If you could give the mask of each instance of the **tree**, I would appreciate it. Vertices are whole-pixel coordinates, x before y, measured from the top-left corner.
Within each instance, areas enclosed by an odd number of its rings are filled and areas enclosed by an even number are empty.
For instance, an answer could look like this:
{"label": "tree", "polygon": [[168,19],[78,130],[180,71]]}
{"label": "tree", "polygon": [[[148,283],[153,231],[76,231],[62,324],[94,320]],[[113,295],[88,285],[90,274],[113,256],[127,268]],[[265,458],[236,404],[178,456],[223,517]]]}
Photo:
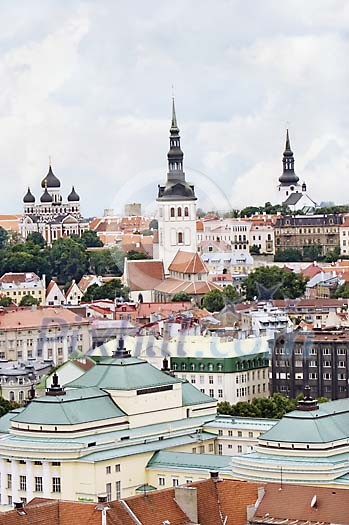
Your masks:
{"label": "tree", "polygon": [[224,288],[223,293],[224,296],[228,301],[233,302],[234,302],[240,299],[240,296],[235,287],[231,285],[228,285]]}
{"label": "tree", "polygon": [[119,276],[123,274],[124,268],[124,261],[126,256],[125,252],[123,252],[119,246],[114,246],[114,247],[110,249],[110,252],[114,262],[117,269],[116,275]]}
{"label": "tree", "polygon": [[324,258],[324,261],[329,263],[334,262],[335,262],[339,259],[340,255],[340,249],[339,247],[335,247],[334,249],[328,252]]}
{"label": "tree", "polygon": [[255,244],[254,244],[250,247],[250,251],[249,249],[251,255],[260,255],[260,252],[261,250],[259,246]]}
{"label": "tree", "polygon": [[158,223],[157,219],[152,219],[149,224],[149,230],[157,230],[158,228]]}
{"label": "tree", "polygon": [[93,247],[103,247],[104,245],[102,241],[99,238],[96,232],[92,230],[83,231],[80,237],[76,236],[74,236],[74,240],[81,244],[86,248]]}
{"label": "tree", "polygon": [[128,260],[137,260],[150,259],[150,256],[147,254],[143,252],[139,252],[135,250],[131,250],[127,252],[126,256]]}
{"label": "tree", "polygon": [[23,307],[28,306],[38,305],[40,304],[39,300],[34,297],[31,295],[28,294],[23,296],[19,304],[19,306]]}
{"label": "tree", "polygon": [[322,245],[317,245],[313,244],[313,245],[304,246],[303,249],[303,260],[311,262],[319,260],[322,258]]}
{"label": "tree", "polygon": [[70,238],[60,238],[54,242],[50,251],[50,257],[53,273],[57,278],[58,283],[63,284],[74,279],[78,282],[86,272],[88,265],[88,260],[85,249],[81,244]]}
{"label": "tree", "polygon": [[334,294],[334,297],[337,298],[344,299],[349,298],[349,283],[347,282],[346,282],[339,286],[338,286]]}
{"label": "tree", "polygon": [[3,248],[7,244],[9,236],[8,231],[6,230],[2,227],[0,227],[0,248]]}
{"label": "tree", "polygon": [[37,232],[33,232],[29,234],[28,235],[26,239],[26,243],[30,242],[34,244],[40,246],[38,247],[43,248],[46,246],[46,242],[44,238],[41,233]]}
{"label": "tree", "polygon": [[262,300],[290,298],[293,299],[301,296],[305,293],[306,280],[302,274],[297,274],[288,270],[287,270],[274,266],[270,267],[260,267],[250,273],[243,283],[243,287],[245,294],[247,300],[253,300],[257,299]]}
{"label": "tree", "polygon": [[190,302],[192,298],[191,297],[190,295],[185,292],[179,292],[175,294],[174,294],[171,299],[172,302]]}
{"label": "tree", "polygon": [[12,305],[12,301],[10,297],[3,296],[1,297],[0,298],[0,306],[3,307],[7,307],[11,305]]}
{"label": "tree", "polygon": [[303,256],[300,250],[293,248],[286,248],[288,249],[281,250],[277,249],[274,258],[275,263],[276,262],[299,262],[303,260]]}
{"label": "tree", "polygon": [[96,285],[96,284],[89,286],[84,296],[84,301],[91,301],[105,299],[113,300],[120,297],[127,301],[129,294],[129,289],[123,286],[121,281],[118,279],[113,279],[101,286]]}
{"label": "tree", "polygon": [[203,296],[203,305],[208,311],[213,312],[217,312],[222,310],[224,306],[224,297],[223,293],[219,290],[212,290]]}
{"label": "tree", "polygon": [[0,397],[0,417],[1,417],[15,408],[17,408],[19,405],[17,403],[8,401],[2,397]]}
{"label": "tree", "polygon": [[110,274],[118,276],[120,275],[119,269],[114,259],[111,251],[107,249],[102,250],[94,251],[89,252],[89,267],[91,272],[97,275],[110,275]]}

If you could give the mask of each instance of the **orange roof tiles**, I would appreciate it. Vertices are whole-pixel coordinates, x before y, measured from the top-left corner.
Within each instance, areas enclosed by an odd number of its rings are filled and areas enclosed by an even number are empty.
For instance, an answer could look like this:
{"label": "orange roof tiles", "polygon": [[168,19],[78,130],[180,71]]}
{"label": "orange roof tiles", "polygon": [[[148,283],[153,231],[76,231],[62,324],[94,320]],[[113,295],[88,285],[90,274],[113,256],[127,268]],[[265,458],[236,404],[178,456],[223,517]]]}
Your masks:
{"label": "orange roof tiles", "polygon": [[[305,522],[349,524],[349,495],[347,489],[293,485],[291,484],[284,485],[280,491],[280,485],[268,483],[265,488],[265,494],[256,512],[256,516],[263,520],[267,521],[273,518],[285,520],[300,520]],[[312,508],[311,503],[315,495],[316,497],[316,504]],[[269,517],[265,518],[266,513]]]}
{"label": "orange roof tiles", "polygon": [[126,263],[127,286],[133,291],[152,290],[164,279],[164,273],[163,262],[158,260],[128,260]]}
{"label": "orange roof tiles", "polygon": [[197,252],[190,252],[179,250],[171,263],[169,267],[169,272],[176,272],[185,274],[189,274],[208,273],[208,269]]}
{"label": "orange roof tiles", "polygon": [[76,325],[89,324],[89,321],[77,315],[68,309],[57,307],[38,307],[35,309],[23,307],[19,307],[12,310],[0,311],[0,330],[8,330],[32,328],[44,328],[54,326]]}
{"label": "orange roof tiles", "polygon": [[162,525],[167,519],[171,525],[190,525],[190,521],[185,513],[180,508],[177,504],[174,498],[174,489],[166,489],[164,490],[149,493],[145,496],[136,496],[128,498],[126,502],[132,511],[137,517],[141,521],[142,525]]}
{"label": "orange roof tiles", "polygon": [[166,315],[170,315],[174,313],[181,312],[188,310],[192,308],[191,302],[180,302],[160,303],[153,302],[149,303],[139,303],[137,310],[138,311],[137,316],[139,318],[146,318],[155,313],[160,314]]}
{"label": "orange roof tiles", "polygon": [[35,282],[40,281],[40,279],[37,274],[36,274],[32,272],[24,272],[16,273],[8,272],[3,275],[0,279],[0,283],[10,283],[19,284],[29,282]]}
{"label": "orange roof tiles", "polygon": [[165,279],[155,287],[155,290],[170,295],[181,292],[185,292],[191,295],[203,295],[211,291],[216,289],[221,290],[221,287],[212,282],[208,281],[188,281],[184,280],[176,279],[170,277]]}

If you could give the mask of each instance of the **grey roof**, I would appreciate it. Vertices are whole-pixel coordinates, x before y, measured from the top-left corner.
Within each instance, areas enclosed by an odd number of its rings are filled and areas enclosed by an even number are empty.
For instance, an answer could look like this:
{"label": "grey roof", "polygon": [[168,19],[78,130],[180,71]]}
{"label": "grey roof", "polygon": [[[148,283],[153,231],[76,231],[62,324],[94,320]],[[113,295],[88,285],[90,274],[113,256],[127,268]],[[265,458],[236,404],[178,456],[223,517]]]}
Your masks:
{"label": "grey roof", "polygon": [[296,192],[292,193],[291,193],[287,199],[283,203],[283,205],[288,206],[293,206],[297,204],[301,199],[302,197],[302,193]]}
{"label": "grey roof", "polygon": [[182,398],[183,406],[188,406],[207,403],[214,402],[217,400],[203,393],[193,385],[187,381],[183,381],[182,388]]}
{"label": "grey roof", "polygon": [[196,454],[181,452],[158,451],[153,456],[148,463],[147,467],[150,468],[171,467],[171,470],[176,468],[180,469],[184,468],[191,469],[197,469],[209,471],[214,471],[225,470],[229,468],[232,460],[232,456],[209,454]]}
{"label": "grey roof", "polygon": [[47,186],[49,188],[59,188],[60,186],[60,182],[58,178],[53,173],[51,165],[50,164],[49,169],[49,170],[46,176],[42,181],[41,183],[41,187],[44,188]]}
{"label": "grey roof", "polygon": [[349,398],[338,400],[319,404],[319,409],[312,411],[303,411],[297,410],[285,415],[281,420],[260,438],[261,442],[266,442],[271,441],[275,442],[298,443],[307,443],[312,444],[327,443],[345,439],[349,439]]}
{"label": "grey roof", "polygon": [[166,374],[150,364],[146,360],[130,357],[128,358],[110,358],[104,359],[77,379],[65,386],[74,388],[93,387],[102,388],[108,390],[136,390],[146,388],[156,387],[181,383],[180,379]]}
{"label": "grey roof", "polygon": [[86,388],[77,390],[68,390],[64,396],[50,396],[46,395],[33,399],[19,414],[12,418],[13,422],[43,425],[72,425],[113,418],[124,417],[125,413],[115,404],[107,393],[95,388]]}

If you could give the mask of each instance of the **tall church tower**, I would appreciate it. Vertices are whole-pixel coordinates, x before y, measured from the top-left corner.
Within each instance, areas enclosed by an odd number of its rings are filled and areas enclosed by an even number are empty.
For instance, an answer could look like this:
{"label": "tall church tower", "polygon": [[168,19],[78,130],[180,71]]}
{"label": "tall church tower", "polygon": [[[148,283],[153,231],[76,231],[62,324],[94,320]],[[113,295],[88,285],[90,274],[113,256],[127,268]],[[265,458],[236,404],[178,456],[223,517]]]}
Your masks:
{"label": "tall church tower", "polygon": [[177,123],[174,100],[173,98],[172,107],[172,119],[170,131],[170,149],[168,153],[168,171],[166,184],[158,186],[158,212],[159,258],[163,260],[165,273],[168,273],[168,268],[179,249],[193,252],[197,252],[196,221],[196,199],[194,186],[186,182],[183,167],[183,153],[180,146],[180,140],[179,129]]}
{"label": "tall church tower", "polygon": [[279,199],[281,203],[285,202],[292,193],[297,192],[302,192],[302,187],[299,183],[299,177],[295,174],[294,167],[294,162],[295,162],[293,153],[291,149],[288,128],[286,131],[286,140],[285,149],[283,155],[283,172],[279,179],[279,183],[278,187],[279,193]]}

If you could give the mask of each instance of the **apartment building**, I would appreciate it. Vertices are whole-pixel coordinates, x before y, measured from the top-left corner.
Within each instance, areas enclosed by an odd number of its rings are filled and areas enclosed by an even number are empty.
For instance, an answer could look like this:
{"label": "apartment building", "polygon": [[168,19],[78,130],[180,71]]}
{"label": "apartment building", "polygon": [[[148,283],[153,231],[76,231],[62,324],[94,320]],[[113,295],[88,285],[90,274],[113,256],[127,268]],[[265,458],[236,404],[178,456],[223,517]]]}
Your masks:
{"label": "apartment building", "polygon": [[89,321],[62,307],[24,307],[0,312],[0,360],[19,361],[33,359],[42,359],[52,361],[56,364],[60,364],[67,360],[72,352],[86,353],[90,347]]}
{"label": "apartment building", "polygon": [[278,334],[272,342],[271,363],[272,367],[271,376],[271,393],[279,392],[292,398],[302,393],[305,385],[310,385],[312,397],[324,397],[334,400],[349,397],[348,379],[349,375],[349,352],[348,348],[349,338],[349,331],[344,329],[326,330],[317,329],[310,331],[299,331],[291,333]]}
{"label": "apartment building", "polygon": [[32,272],[15,273],[9,272],[3,275],[0,279],[0,295],[10,298],[14,304],[19,305],[22,299],[27,295],[31,296],[37,300],[39,305],[44,305],[46,292],[45,276],[40,277],[36,274]]}
{"label": "apartment building", "polygon": [[276,220],[275,227],[275,246],[276,250],[297,249],[303,253],[306,248],[315,246],[319,248],[320,255],[325,255],[329,252],[340,246],[340,230],[342,223],[342,215],[326,215],[292,215],[281,216]]}

